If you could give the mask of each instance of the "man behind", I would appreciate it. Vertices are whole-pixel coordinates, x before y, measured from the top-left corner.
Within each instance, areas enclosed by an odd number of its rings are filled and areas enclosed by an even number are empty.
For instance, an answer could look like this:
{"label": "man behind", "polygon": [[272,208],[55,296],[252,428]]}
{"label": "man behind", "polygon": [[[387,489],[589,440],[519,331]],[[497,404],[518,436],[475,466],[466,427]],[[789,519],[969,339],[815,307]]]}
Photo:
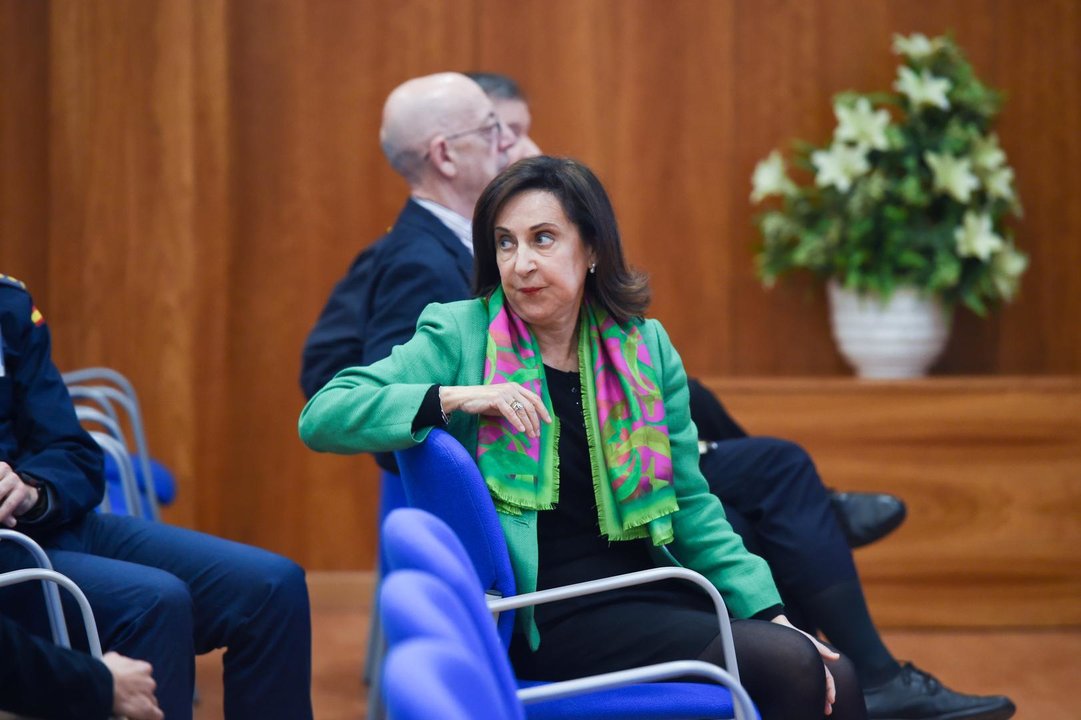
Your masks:
{"label": "man behind", "polygon": [[429,302],[449,302],[469,296],[472,267],[471,219],[474,204],[485,186],[509,163],[508,152],[515,139],[507,132],[488,97],[477,83],[458,73],[441,73],[409,80],[393,90],[384,104],[380,143],[390,165],[409,185],[410,196],[390,231],[356,258],[345,277],[336,285],[305,345],[300,383],[306,397],[310,397],[343,367],[368,364],[388,355],[393,346],[411,336],[421,311]]}

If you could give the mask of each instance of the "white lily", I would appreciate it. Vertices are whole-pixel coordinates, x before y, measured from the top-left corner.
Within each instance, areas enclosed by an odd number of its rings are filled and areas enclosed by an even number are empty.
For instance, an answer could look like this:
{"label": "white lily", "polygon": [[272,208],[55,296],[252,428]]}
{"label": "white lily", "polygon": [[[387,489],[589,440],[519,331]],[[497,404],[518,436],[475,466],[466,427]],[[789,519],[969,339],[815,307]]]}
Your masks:
{"label": "white lily", "polygon": [[768,157],[757,164],[753,173],[752,180],[753,189],[750,198],[752,202],[757,203],[767,197],[774,195],[785,195],[795,192],[796,186],[787,176],[785,164],[780,152],[775,150]]}
{"label": "white lily", "polygon": [[925,68],[919,75],[906,65],[899,68],[899,77],[894,83],[893,88],[907,97],[914,107],[931,106],[945,110],[951,107],[946,93],[953,87],[951,81],[946,78],[939,78],[932,75],[929,70]]}
{"label": "white lily", "polygon": [[984,184],[990,197],[1002,199],[1008,202],[1013,202],[1015,195],[1013,187],[1014,171],[1008,167],[1002,167],[995,170],[985,177]]}
{"label": "white lily", "polygon": [[967,211],[964,216],[962,225],[957,228],[954,234],[957,252],[960,257],[975,257],[982,261],[986,261],[997,251],[1001,250],[1005,245],[1004,240],[993,231],[992,220],[988,214]]}
{"label": "white lily", "polygon": [[979,187],[979,180],[972,171],[972,161],[968,158],[960,158],[947,154],[938,154],[927,151],[924,155],[924,159],[931,168],[934,175],[934,189],[950,195],[955,198],[958,202],[967,203],[971,197],[971,193]]}
{"label": "white lily", "polygon": [[988,174],[998,169],[1005,163],[1006,155],[999,145],[997,135],[993,133],[987,136],[978,138],[974,141],[970,153],[975,167],[980,173]]}
{"label": "white lily", "polygon": [[847,192],[855,179],[869,171],[870,164],[867,158],[867,149],[862,147],[854,147],[841,143],[835,143],[827,150],[819,150],[812,153],[811,160],[816,169],[816,184],[821,187],[835,186],[840,192]]}
{"label": "white lily", "polygon": [[890,115],[885,109],[874,111],[869,100],[865,98],[859,98],[853,105],[835,104],[834,110],[838,125],[834,135],[837,140],[853,142],[859,145],[878,150],[886,150],[889,145],[886,130],[890,123]]}
{"label": "white lily", "polygon": [[991,277],[999,293],[1004,300],[1011,300],[1016,293],[1021,275],[1026,269],[1028,265],[1028,257],[1016,250],[1015,246],[1009,245],[993,256],[991,263]]}
{"label": "white lily", "polygon": [[916,60],[924,58],[934,53],[943,45],[939,38],[931,40],[921,33],[915,33],[907,37],[899,34],[893,36],[892,51],[897,54]]}

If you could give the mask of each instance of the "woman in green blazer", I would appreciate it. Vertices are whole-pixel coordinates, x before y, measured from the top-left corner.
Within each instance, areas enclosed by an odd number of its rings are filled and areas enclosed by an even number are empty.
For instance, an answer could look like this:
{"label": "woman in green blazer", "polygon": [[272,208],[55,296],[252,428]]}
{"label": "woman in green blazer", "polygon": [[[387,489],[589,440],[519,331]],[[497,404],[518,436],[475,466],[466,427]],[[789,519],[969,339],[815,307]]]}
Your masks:
{"label": "woman in green blazer", "polygon": [[[541,156],[518,162],[493,181],[479,200],[474,219],[476,300],[427,307],[411,340],[374,365],[345,369],[311,399],[300,416],[300,436],[313,450],[343,453],[394,451],[423,441],[432,427],[445,427],[475,456],[498,510],[520,591],[526,592],[675,562],[702,573],[719,589],[734,617],[733,633],[742,681],[765,719],[864,718],[866,709],[849,661],[789,625],[766,563],[745,550],[698,469],[697,435],[690,418],[686,376],[679,356],[659,322],[642,319],[650,298],[646,278],[626,265],[610,200],[594,174],[576,161]],[[720,640],[709,600],[679,583],[661,583],[548,605],[521,613],[510,656],[520,677],[556,680],[676,659],[703,659],[721,664]]]}

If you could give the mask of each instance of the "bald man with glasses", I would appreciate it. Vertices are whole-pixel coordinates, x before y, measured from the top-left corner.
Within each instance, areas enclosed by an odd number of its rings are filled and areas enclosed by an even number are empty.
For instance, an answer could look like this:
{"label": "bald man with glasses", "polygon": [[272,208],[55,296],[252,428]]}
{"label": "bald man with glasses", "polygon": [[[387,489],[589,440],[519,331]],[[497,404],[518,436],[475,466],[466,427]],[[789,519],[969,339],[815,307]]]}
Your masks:
{"label": "bald man with glasses", "polygon": [[[344,365],[367,365],[388,355],[394,345],[411,335],[423,308],[430,302],[447,302],[469,297],[472,268],[471,216],[480,191],[508,164],[508,151],[517,140],[501,122],[490,99],[476,82],[459,73],[441,73],[409,80],[393,90],[385,101],[380,138],[382,149],[392,168],[409,184],[410,196],[390,231],[358,255],[347,273],[333,290],[304,347],[300,383],[306,397],[311,397]],[[379,464],[392,467],[393,458],[388,455]]]}

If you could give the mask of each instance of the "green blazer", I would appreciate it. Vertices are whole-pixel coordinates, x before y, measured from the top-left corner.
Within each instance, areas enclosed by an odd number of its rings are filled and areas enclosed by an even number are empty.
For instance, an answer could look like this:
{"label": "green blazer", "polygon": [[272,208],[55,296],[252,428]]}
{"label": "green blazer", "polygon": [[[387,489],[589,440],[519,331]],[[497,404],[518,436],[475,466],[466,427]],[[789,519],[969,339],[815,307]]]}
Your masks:
{"label": "green blazer", "polygon": [[[412,424],[426,392],[434,384],[453,386],[482,384],[487,338],[488,313],[483,299],[429,305],[419,319],[416,333],[410,341],[394,348],[390,356],[369,366],[343,369],[310,400],[299,417],[299,435],[309,447],[320,452],[351,453],[400,450],[422,442],[431,428],[412,433]],[[748,552],[727,521],[721,505],[699,470],[697,432],[690,418],[688,384],[681,360],[659,321],[646,319],[639,326],[663,384],[663,395],[670,436],[678,509],[673,518],[674,539],[670,544],[653,552],[658,565],[682,565],[703,574],[718,588],[733,616],[744,618],[781,602],[766,561]],[[538,551],[536,511],[517,516],[499,513],[520,593],[536,590]],[[447,429],[475,457],[478,433],[478,417],[460,412],[453,414]],[[531,637],[536,637],[531,613],[519,613]]]}

